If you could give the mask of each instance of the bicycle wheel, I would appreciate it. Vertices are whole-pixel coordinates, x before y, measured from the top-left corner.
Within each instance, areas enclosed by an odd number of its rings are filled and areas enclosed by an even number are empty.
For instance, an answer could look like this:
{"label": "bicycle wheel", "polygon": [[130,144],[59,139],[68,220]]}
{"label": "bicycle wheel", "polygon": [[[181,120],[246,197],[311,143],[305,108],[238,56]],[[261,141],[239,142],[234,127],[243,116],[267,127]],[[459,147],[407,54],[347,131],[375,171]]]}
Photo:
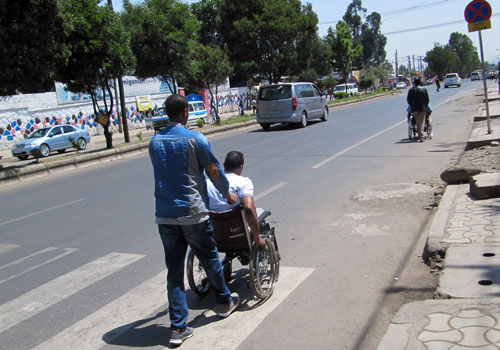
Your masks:
{"label": "bicycle wheel", "polygon": [[273,243],[270,238],[265,238],[266,246],[261,247],[254,243],[252,245],[249,265],[250,275],[250,286],[255,296],[260,299],[266,299],[270,297],[274,290],[278,276],[277,275],[279,270],[276,251],[275,251]]}
{"label": "bicycle wheel", "polygon": [[412,140],[413,136],[413,129],[411,121],[412,120],[408,120],[407,125],[408,123],[408,139],[411,140]]}
{"label": "bicycle wheel", "polygon": [[186,271],[189,286],[193,291],[196,295],[203,296],[209,293],[209,284],[207,275],[200,262],[194,253],[192,249],[189,249],[187,260]]}

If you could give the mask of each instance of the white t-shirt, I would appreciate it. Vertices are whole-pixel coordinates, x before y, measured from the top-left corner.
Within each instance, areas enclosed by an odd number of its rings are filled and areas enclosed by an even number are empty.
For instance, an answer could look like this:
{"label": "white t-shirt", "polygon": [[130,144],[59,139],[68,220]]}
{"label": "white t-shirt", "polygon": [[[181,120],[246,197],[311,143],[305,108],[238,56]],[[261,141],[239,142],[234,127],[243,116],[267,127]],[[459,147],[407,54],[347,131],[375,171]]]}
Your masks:
{"label": "white t-shirt", "polygon": [[238,199],[236,203],[232,205],[229,205],[226,200],[215,187],[212,183],[208,178],[206,179],[207,183],[207,189],[210,201],[209,206],[210,210],[215,211],[225,211],[233,208],[240,204],[240,198],[247,196],[254,197],[254,190],[252,181],[247,177],[240,176],[236,174],[231,172],[225,173],[229,183],[229,192],[237,194]]}

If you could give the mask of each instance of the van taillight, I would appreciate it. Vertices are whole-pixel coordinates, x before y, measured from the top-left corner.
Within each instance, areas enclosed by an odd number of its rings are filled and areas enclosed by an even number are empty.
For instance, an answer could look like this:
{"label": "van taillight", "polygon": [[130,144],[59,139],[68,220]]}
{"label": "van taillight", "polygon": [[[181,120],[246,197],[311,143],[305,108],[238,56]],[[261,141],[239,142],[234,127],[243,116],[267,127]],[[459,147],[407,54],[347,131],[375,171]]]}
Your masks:
{"label": "van taillight", "polygon": [[297,109],[297,101],[295,97],[293,97],[292,100],[292,111],[296,111]]}

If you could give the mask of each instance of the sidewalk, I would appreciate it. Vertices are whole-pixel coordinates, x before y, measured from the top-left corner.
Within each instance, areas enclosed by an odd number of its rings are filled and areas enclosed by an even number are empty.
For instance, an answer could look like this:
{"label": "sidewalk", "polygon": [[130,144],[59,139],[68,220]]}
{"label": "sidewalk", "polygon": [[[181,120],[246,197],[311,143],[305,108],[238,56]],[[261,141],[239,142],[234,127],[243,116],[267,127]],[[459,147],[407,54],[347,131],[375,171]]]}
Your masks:
{"label": "sidewalk", "polygon": [[[419,350],[500,349],[500,198],[497,197],[500,189],[500,173],[475,175],[471,180],[471,184],[448,185],[432,223],[428,236],[425,255],[430,256],[445,255],[444,263],[435,295],[441,299],[416,302],[403,305],[395,316],[377,349],[382,350]],[[476,130],[471,133],[470,142],[475,143],[479,141],[491,142],[491,136]],[[490,88],[491,97],[495,98],[498,94],[498,87]],[[500,129],[494,129],[493,135],[500,139]],[[479,195],[484,199],[478,199],[474,194]]]}

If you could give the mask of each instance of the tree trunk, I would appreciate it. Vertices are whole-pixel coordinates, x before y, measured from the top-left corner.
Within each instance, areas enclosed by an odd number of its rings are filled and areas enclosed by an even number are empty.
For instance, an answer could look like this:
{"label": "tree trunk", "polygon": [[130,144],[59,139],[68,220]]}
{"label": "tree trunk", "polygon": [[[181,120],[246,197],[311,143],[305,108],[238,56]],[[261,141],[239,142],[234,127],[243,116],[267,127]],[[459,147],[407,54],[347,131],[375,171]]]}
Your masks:
{"label": "tree trunk", "polygon": [[112,138],[112,134],[109,130],[109,125],[105,125],[107,126],[103,127],[104,131],[104,135],[106,140],[106,148],[108,149],[112,149],[113,147]]}

